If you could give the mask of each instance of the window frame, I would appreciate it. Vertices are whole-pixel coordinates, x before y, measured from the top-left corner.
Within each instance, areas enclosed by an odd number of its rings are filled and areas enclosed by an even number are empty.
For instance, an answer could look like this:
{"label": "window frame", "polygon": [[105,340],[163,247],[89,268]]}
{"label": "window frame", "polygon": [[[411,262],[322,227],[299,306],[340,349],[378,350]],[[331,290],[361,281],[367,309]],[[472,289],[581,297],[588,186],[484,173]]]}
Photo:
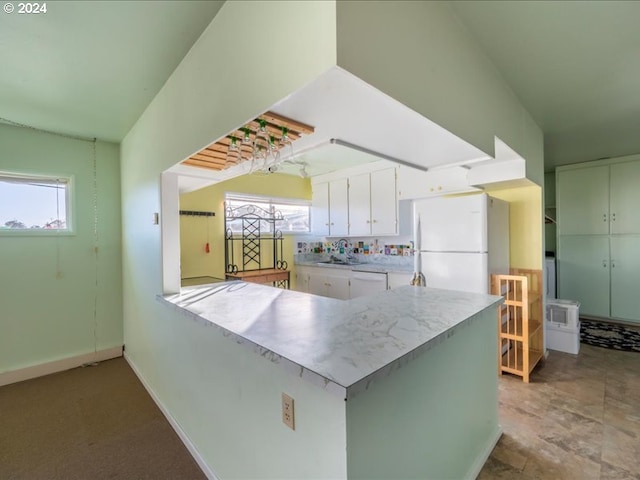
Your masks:
{"label": "window frame", "polygon": [[65,194],[65,228],[0,228],[0,236],[72,236],[76,235],[75,220],[75,175],[69,174],[33,173],[29,172],[19,171],[0,170],[0,179],[7,178],[14,178],[24,180],[26,184],[30,181],[36,182],[39,181],[52,183],[62,181],[67,185],[64,190]]}
{"label": "window frame", "polygon": [[267,204],[271,207],[275,205],[287,205],[304,206],[308,208],[308,230],[304,231],[300,230],[293,231],[289,230],[279,229],[276,224],[276,229],[280,231],[283,235],[308,235],[311,231],[311,208],[312,204],[310,200],[288,197],[276,197],[268,195],[262,195],[232,192],[225,192],[224,196],[225,208],[229,200],[238,202],[239,201],[243,201],[249,204]]}

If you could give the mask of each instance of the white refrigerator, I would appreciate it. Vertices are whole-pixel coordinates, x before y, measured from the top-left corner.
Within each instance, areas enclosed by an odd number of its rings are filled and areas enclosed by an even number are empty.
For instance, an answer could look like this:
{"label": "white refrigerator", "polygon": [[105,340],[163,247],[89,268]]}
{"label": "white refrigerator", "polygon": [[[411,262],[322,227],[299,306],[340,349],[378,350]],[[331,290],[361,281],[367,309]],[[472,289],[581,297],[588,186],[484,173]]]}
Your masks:
{"label": "white refrigerator", "polygon": [[483,194],[457,197],[440,197],[415,201],[414,206],[415,224],[418,230],[415,235],[419,265],[425,278],[427,287],[483,293],[490,293],[490,274],[509,274],[509,203]]}

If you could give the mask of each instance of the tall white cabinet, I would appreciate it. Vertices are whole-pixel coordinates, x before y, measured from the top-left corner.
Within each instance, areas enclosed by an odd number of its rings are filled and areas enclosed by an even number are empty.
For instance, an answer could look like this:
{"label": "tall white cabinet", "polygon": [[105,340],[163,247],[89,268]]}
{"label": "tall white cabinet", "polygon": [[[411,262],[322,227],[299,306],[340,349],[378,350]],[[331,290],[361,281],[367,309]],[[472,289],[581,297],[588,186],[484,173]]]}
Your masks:
{"label": "tall white cabinet", "polygon": [[637,209],[640,204],[640,155],[559,167],[556,171],[556,188],[558,215],[558,297],[580,301],[580,315],[609,318],[640,323],[640,311],[638,299],[638,286],[640,282],[640,216]]}

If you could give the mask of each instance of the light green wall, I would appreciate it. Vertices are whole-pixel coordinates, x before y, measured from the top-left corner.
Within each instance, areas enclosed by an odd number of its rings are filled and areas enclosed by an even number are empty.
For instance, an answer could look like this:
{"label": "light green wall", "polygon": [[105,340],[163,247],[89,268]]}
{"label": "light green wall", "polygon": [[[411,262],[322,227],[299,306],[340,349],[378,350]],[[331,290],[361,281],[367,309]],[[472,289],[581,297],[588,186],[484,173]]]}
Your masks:
{"label": "light green wall", "polygon": [[495,329],[496,313],[495,307],[480,313],[469,324],[458,327],[456,333],[426,353],[379,381],[373,382],[365,392],[347,401],[347,458],[349,479],[457,479],[474,478],[499,435],[498,416],[498,378],[496,370],[497,337]]}
{"label": "light green wall", "polygon": [[[450,15],[449,9],[434,3],[360,2],[341,4],[337,16],[335,2],[290,1],[278,2],[227,2],[122,143],[123,280],[125,341],[128,355],[155,394],[209,464],[222,477],[249,476],[246,452],[257,452],[251,467],[263,477],[282,476],[284,467],[306,472],[322,458],[344,462],[344,443],[328,432],[317,444],[312,439],[325,429],[330,415],[342,421],[329,405],[330,414],[310,418],[308,428],[289,438],[274,434],[275,423],[266,415],[281,414],[270,393],[286,389],[289,376],[273,374],[253,389],[254,375],[243,380],[242,375],[258,367],[260,361],[277,368],[256,354],[231,355],[232,345],[207,341],[207,328],[183,317],[154,299],[162,291],[161,228],[152,223],[153,213],[160,211],[160,173],[253,118],[332,67],[338,64],[486,151],[493,152],[493,134],[498,135],[528,160],[528,178],[541,183],[542,169],[541,134],[490,65]],[[331,466],[314,472],[317,477],[340,477]],[[271,55],[259,55],[264,44],[272,47]],[[389,51],[384,42],[399,48]]]}
{"label": "light green wall", "polygon": [[98,141],[96,146],[98,223],[98,256],[94,255],[94,192],[93,143],[0,124],[0,170],[33,173],[74,175],[75,213],[76,234],[71,236],[0,236],[0,373],[15,370],[122,345],[123,341],[121,263],[120,172],[118,145]]}
{"label": "light green wall", "polygon": [[338,51],[338,65],[489,154],[494,155],[494,136],[498,137],[525,159],[527,178],[538,184],[543,185],[543,134],[485,54],[455,16],[446,2],[420,1],[339,1],[337,5]]}
{"label": "light green wall", "polygon": [[[201,453],[205,461],[224,478],[238,477],[252,469],[255,477],[279,476],[286,469],[308,471],[317,466],[320,477],[340,477],[331,465],[320,468],[317,463],[326,457],[332,463],[344,461],[345,444],[329,434],[318,437],[318,443],[313,443],[318,431],[326,431],[329,416],[339,421],[338,415],[308,415],[309,426],[291,435],[289,431],[273,436],[280,417],[280,396],[275,399],[262,388],[269,384],[271,391],[285,391],[290,375],[271,375],[257,367],[262,362],[273,370],[279,367],[244,349],[236,356],[228,352],[239,347],[225,339],[209,343],[207,333],[210,328],[197,324],[157,301],[155,297],[162,292],[161,229],[152,223],[153,213],[160,211],[160,175],[164,170],[243,124],[335,65],[335,2],[247,2],[235,1],[226,3],[122,143],[123,274],[126,353],[155,394]],[[258,384],[256,376],[241,377],[254,370],[264,376]],[[282,458],[290,458],[290,463],[283,465]]]}
{"label": "light green wall", "polygon": [[[160,361],[161,368],[151,384],[162,402],[174,416],[191,441],[219,479],[293,480],[310,479],[342,480],[346,478],[346,416],[344,399],[289,371],[276,361],[271,361],[219,333],[214,327],[206,326],[190,317],[177,315],[159,316],[152,320],[158,325],[146,334],[155,338],[153,347],[172,361]],[[296,429],[292,431],[283,424],[281,414],[281,396],[283,392],[294,398]],[[137,361],[143,357],[137,352],[133,365],[150,381],[150,370],[144,371]]]}
{"label": "light green wall", "polygon": [[[279,174],[270,175],[245,175],[201,189],[180,196],[180,210],[215,211],[215,217],[180,216],[181,278],[208,276],[224,278],[225,268],[224,197],[227,192],[252,194],[284,198],[311,200],[311,185],[310,180],[291,175]],[[294,268],[293,257],[294,251],[293,236],[285,234],[283,242],[284,260],[288,263],[292,284],[294,280]],[[208,241],[210,245],[210,252],[206,253],[204,246]],[[265,248],[271,248],[270,244]]]}

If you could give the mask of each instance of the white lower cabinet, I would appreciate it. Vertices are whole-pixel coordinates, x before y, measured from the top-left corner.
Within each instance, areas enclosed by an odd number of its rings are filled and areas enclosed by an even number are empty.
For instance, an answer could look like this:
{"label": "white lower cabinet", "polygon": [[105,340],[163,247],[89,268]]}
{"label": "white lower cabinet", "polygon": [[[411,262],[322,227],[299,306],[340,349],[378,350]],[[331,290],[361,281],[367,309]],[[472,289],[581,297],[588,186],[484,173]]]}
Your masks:
{"label": "white lower cabinet", "polygon": [[302,265],[295,265],[295,282],[294,289],[297,291],[344,300],[364,296],[378,294],[386,290],[409,284],[413,274],[405,273],[388,273],[354,271],[347,268],[318,267]]}
{"label": "white lower cabinet", "polygon": [[309,288],[308,293],[344,300],[350,299],[350,281],[351,271],[347,270],[317,267],[312,269],[309,274]]}
{"label": "white lower cabinet", "polygon": [[307,293],[309,292],[309,268],[304,266],[299,266],[295,266],[294,280],[294,284],[292,289],[296,291]]}

